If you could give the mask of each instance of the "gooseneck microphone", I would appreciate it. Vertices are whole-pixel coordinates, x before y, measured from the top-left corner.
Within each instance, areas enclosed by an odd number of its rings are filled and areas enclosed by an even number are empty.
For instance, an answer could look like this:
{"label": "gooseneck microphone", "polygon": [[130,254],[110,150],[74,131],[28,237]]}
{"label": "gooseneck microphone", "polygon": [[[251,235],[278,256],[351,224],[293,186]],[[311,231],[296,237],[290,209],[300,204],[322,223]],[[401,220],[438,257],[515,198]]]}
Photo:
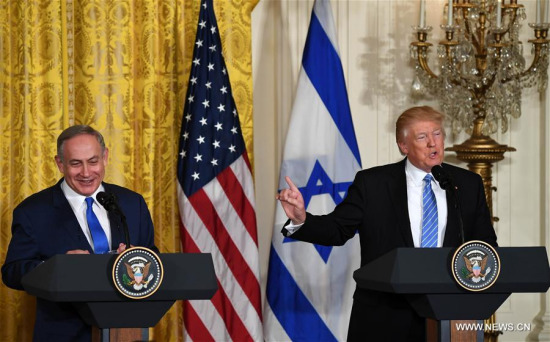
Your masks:
{"label": "gooseneck microphone", "polygon": [[118,215],[122,221],[123,227],[124,237],[125,235],[126,248],[130,248],[130,244],[129,231],[125,216],[119,206],[117,202],[116,196],[112,193],[98,192],[96,196],[97,201],[106,209],[108,213]]}
{"label": "gooseneck microphone", "polygon": [[449,174],[441,165],[436,165],[432,167],[431,172],[434,177],[439,184],[441,188],[452,193],[452,195],[454,202],[454,207],[457,213],[459,222],[459,227],[460,237],[463,245],[465,241],[463,222],[461,211],[459,198],[458,189],[453,183],[452,177]]}
{"label": "gooseneck microphone", "polygon": [[452,180],[448,173],[444,170],[442,166],[438,165],[434,165],[436,166],[432,167],[431,172],[434,177],[438,182],[441,188],[445,190],[449,190],[453,187]]}

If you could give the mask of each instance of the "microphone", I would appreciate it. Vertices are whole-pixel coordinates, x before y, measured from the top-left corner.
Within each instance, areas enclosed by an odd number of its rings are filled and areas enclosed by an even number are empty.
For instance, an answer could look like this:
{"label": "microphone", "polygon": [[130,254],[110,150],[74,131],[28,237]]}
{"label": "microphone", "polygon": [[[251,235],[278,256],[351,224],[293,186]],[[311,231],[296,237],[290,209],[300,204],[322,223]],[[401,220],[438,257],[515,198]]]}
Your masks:
{"label": "microphone", "polygon": [[454,186],[452,178],[444,168],[440,165],[436,165],[432,167],[431,172],[434,177],[439,184],[441,188],[452,193],[452,195],[454,202],[454,207],[456,210],[458,216],[460,237],[463,245],[465,241],[463,223],[458,193],[458,187]]}
{"label": "microphone", "polygon": [[126,248],[130,248],[130,244],[129,231],[125,216],[119,206],[116,197],[113,193],[98,192],[96,196],[97,201],[107,210],[109,214],[115,214],[119,216],[122,222],[123,226],[123,231],[125,238]]}
{"label": "microphone", "polygon": [[111,193],[102,192],[98,192],[96,196],[96,198],[101,205],[108,211],[110,212],[115,211],[113,212],[118,212],[119,210],[115,195]]}
{"label": "microphone", "polygon": [[449,174],[443,168],[441,165],[436,165],[432,167],[431,172],[434,177],[438,182],[442,189],[447,190],[451,190],[449,189],[453,188],[452,180]]}

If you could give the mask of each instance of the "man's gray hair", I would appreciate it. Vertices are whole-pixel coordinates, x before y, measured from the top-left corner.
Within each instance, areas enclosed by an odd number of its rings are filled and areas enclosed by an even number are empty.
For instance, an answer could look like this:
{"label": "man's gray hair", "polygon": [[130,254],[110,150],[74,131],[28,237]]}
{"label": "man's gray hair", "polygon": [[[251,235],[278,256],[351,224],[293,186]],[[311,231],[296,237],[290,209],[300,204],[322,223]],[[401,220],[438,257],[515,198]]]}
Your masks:
{"label": "man's gray hair", "polygon": [[62,162],[63,160],[63,149],[65,141],[82,134],[87,134],[95,136],[97,140],[100,145],[102,154],[105,152],[105,143],[102,134],[90,126],[88,125],[75,125],[66,129],[58,136],[57,141],[57,155]]}

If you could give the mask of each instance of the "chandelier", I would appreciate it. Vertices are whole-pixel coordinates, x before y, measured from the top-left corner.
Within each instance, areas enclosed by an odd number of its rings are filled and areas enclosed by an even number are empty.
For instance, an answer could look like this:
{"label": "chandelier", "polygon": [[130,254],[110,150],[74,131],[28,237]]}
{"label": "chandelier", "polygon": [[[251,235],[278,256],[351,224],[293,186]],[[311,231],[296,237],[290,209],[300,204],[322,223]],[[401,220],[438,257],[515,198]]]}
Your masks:
{"label": "chandelier", "polygon": [[474,137],[487,136],[497,132],[499,123],[503,134],[508,128],[509,117],[518,118],[521,114],[521,94],[523,88],[537,87],[540,92],[546,88],[548,80],[547,72],[548,66],[549,41],[547,37],[549,25],[547,15],[542,14],[541,1],[537,0],[537,9],[536,22],[528,24],[534,31],[534,39],[528,40],[531,44],[533,59],[530,66],[526,67],[526,62],[523,56],[523,45],[519,38],[519,32],[526,17],[524,7],[515,0],[450,0],[444,7],[444,16],[447,22],[440,27],[445,33],[445,37],[436,48],[439,59],[439,75],[435,74],[428,65],[428,55],[431,44],[426,40],[432,28],[425,23],[425,0],[420,0],[420,21],[418,26],[413,27],[418,40],[412,43],[410,51],[415,64],[415,77],[413,83],[413,90],[421,94],[429,93],[439,101],[441,108],[450,120],[452,133],[457,136],[462,130]]}
{"label": "chandelier", "polygon": [[[481,175],[492,222],[498,222],[498,217],[493,217],[492,194],[497,188],[492,186],[492,164],[504,159],[504,153],[516,149],[498,143],[489,136],[498,131],[499,123],[502,133],[507,131],[510,117],[517,118],[521,115],[521,89],[537,87],[540,92],[547,88],[549,43],[548,38],[550,3],[546,3],[546,16],[541,10],[541,0],[536,0],[536,21],[528,24],[534,30],[534,38],[530,40],[533,55],[531,63],[528,67],[523,55],[523,45],[519,38],[519,32],[526,17],[524,7],[515,0],[449,0],[444,9],[446,24],[440,25],[446,36],[438,45],[439,73],[435,73],[429,68],[428,57],[432,44],[427,41],[428,33],[433,29],[425,23],[426,0],[420,0],[420,18],[418,26],[413,27],[418,41],[411,43],[410,52],[415,64],[415,76],[412,89],[419,94],[430,94],[437,98],[443,111],[450,120],[452,134],[456,136],[463,131],[470,135],[467,140],[446,150],[456,152],[458,159],[465,162],[470,170]],[[485,341],[497,341],[498,333],[485,331]],[[493,314],[485,323],[494,323],[496,319]]]}

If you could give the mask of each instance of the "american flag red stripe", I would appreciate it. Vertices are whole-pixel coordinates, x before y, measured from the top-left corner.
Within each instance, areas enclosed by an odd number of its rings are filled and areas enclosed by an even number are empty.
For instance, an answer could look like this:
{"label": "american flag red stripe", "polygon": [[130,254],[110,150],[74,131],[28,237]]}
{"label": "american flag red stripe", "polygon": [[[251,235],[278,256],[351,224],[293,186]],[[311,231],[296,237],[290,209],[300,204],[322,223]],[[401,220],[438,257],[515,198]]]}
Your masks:
{"label": "american flag red stripe", "polygon": [[255,278],[255,276],[238,248],[229,235],[228,231],[228,227],[225,227],[217,213],[215,206],[211,203],[209,198],[204,191],[200,190],[193,195],[189,200],[205,227],[215,239],[214,240],[221,254],[234,276],[256,308],[261,304],[254,297],[255,286],[250,286],[249,280]]}
{"label": "american flag red stripe", "polygon": [[200,300],[186,301],[184,305],[184,319],[186,340],[243,341],[263,341],[259,271],[258,241],[254,203],[254,187],[251,169],[227,72],[221,53],[222,49],[211,0],[203,0],[201,8],[185,105],[183,113],[178,162],[178,201],[181,219],[183,251],[191,253],[211,253],[218,283],[218,290],[211,300]]}
{"label": "american flag red stripe", "polygon": [[[193,306],[193,301],[183,301],[184,310],[183,314],[185,322],[190,322],[186,326],[185,336],[186,335],[185,340],[198,340],[206,342],[216,341],[211,334],[209,329],[203,322],[200,316]],[[187,229],[180,223],[180,228],[184,249],[189,253],[201,253],[198,247],[194,242],[193,238],[189,234]],[[199,309],[203,309],[206,305],[195,304],[199,305]],[[215,301],[216,293],[211,301]],[[219,281],[218,286],[219,288]]]}
{"label": "american flag red stripe", "polygon": [[[227,168],[218,176],[218,180],[222,186],[226,193],[227,197],[239,215],[242,222],[243,222],[246,229],[257,245],[257,237],[255,213],[254,208],[246,196],[242,187],[231,168]],[[241,207],[241,210],[236,209]]]}
{"label": "american flag red stripe", "polygon": [[194,324],[188,327],[186,333],[187,336],[200,336],[200,341],[205,342],[215,342],[215,340],[212,336],[209,331],[206,327],[202,322],[199,316],[192,306],[192,305],[187,302],[184,302],[184,320],[194,322]]}
{"label": "american flag red stripe", "polygon": [[[196,226],[200,225],[199,229],[188,229],[184,224],[183,229],[183,236],[184,248],[186,252],[203,252],[210,251],[213,255],[216,272],[220,288],[211,301],[219,316],[216,320],[222,317],[226,327],[211,323],[210,329],[215,329],[214,335],[216,340],[232,340],[236,341],[247,340],[256,340],[255,336],[261,336],[261,327],[257,325],[261,318],[258,274],[249,265],[246,258],[231,237],[209,196],[219,191],[213,191],[212,188],[221,187],[216,179],[197,192],[188,200],[182,193],[183,206],[184,221]],[[200,313],[186,317],[190,323],[186,323],[187,333],[192,340],[202,340],[203,333],[199,329],[195,331],[192,317],[199,317],[201,312],[210,316],[208,320],[212,322],[215,315],[206,309],[197,309],[197,306],[205,306],[199,301],[187,301]],[[236,242],[242,245],[242,250],[257,251],[255,241],[251,238],[241,238]],[[247,231],[241,223],[239,235],[248,235]],[[208,322],[200,322],[197,324],[209,326]],[[185,311],[190,308],[186,304]],[[234,211],[233,216],[239,216]],[[249,333],[250,329],[256,334]],[[242,300],[246,297],[248,301]]]}
{"label": "american flag red stripe", "polygon": [[221,285],[219,289],[215,295],[212,301],[217,310],[226,320],[230,322],[229,327],[228,333],[233,341],[251,341],[252,339],[245,326],[243,321],[235,310],[235,309],[228,295],[224,290]]}
{"label": "american flag red stripe", "polygon": [[[186,335],[189,336],[200,336],[201,341],[208,342],[215,341],[208,329],[203,323],[197,313],[192,306],[190,301],[183,301],[184,311],[183,310],[184,321],[193,322],[192,325],[187,326]],[[183,248],[189,253],[200,253],[199,249],[189,234],[187,229],[180,223],[180,233],[182,241]]]}

